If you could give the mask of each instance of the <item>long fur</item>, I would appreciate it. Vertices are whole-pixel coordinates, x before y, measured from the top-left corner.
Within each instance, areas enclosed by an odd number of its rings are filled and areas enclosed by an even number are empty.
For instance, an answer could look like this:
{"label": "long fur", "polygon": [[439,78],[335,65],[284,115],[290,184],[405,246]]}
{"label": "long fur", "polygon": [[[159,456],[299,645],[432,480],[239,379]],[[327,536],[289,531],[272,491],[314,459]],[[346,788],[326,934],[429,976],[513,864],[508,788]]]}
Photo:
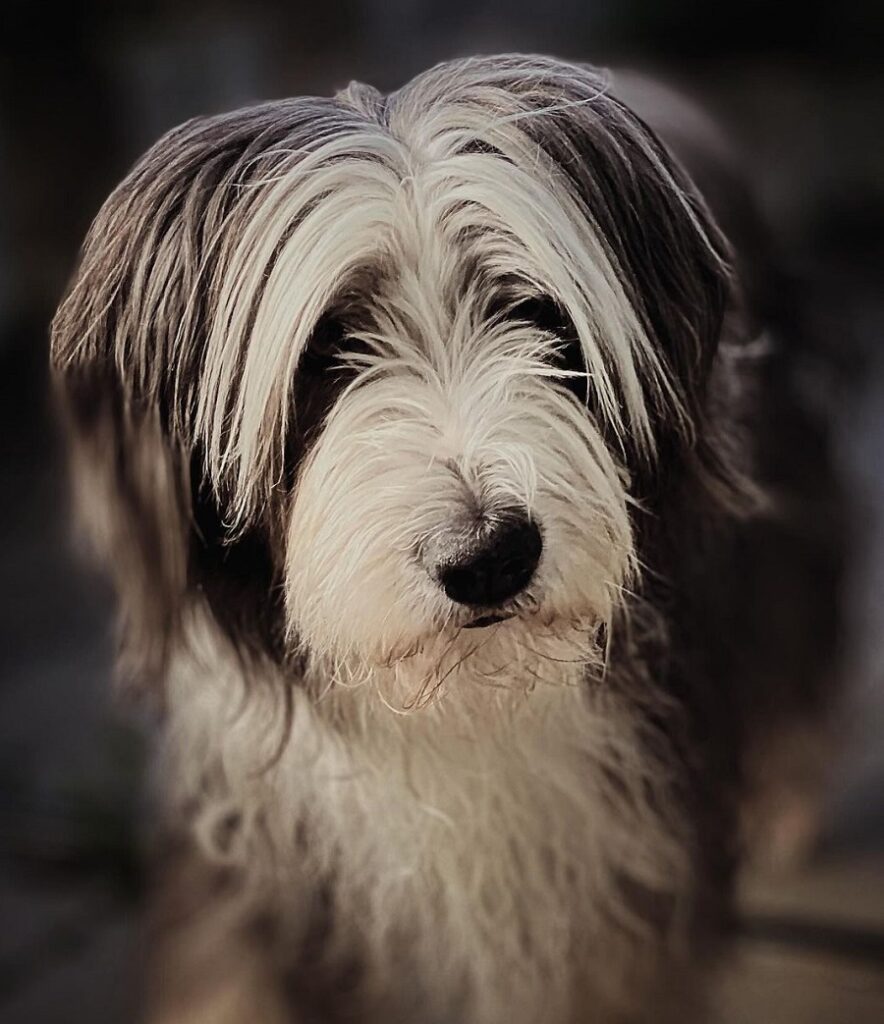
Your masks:
{"label": "long fur", "polygon": [[[158,142],[108,200],[88,236],[79,273],[54,322],[53,357],[73,436],[82,507],[120,591],[127,672],[165,699],[164,785],[171,827],[188,834],[207,862],[234,867],[243,921],[262,908],[277,919],[269,959],[291,977],[296,1006],[322,1005],[322,1019],[354,1005],[361,1019],[494,1022],[647,1019],[648,1002],[688,970],[690,948],[724,897],[731,858],[731,776],[712,786],[699,733],[709,704],[695,637],[682,621],[684,585],[752,499],[740,457],[740,394],[732,356],[740,335],[727,247],[694,187],[648,128],[611,95],[604,75],[553,59],[511,56],[456,61],[431,70],[389,97],[357,84],[333,99],[291,99],[183,125]],[[476,612],[451,602],[437,583],[433,567],[513,508],[540,525],[544,549],[534,580],[507,605],[509,620],[467,630]],[[739,724],[721,736],[718,752],[739,750]]]}

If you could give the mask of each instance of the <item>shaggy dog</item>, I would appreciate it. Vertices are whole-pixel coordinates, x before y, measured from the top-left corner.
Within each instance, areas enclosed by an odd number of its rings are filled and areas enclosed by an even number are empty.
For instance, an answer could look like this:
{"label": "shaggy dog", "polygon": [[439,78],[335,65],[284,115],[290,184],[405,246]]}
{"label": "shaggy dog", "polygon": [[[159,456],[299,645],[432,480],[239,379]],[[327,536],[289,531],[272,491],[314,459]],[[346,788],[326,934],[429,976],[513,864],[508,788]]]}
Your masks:
{"label": "shaggy dog", "polygon": [[107,201],[88,235],[78,275],[54,322],[53,360],[69,425],[79,503],[118,590],[123,626],[122,671],[162,698],[164,722],[160,765],[168,895],[154,985],[155,1018],[220,1021],[587,1022],[682,1019],[695,1007],[697,967],[724,927],[749,761],[787,703],[767,671],[753,678],[769,647],[750,633],[735,570],[751,560],[750,523],[768,514],[752,475],[758,351],[727,242],[682,166],[593,69],[546,58],[505,56],[444,63],[388,96],[356,83],[334,98],[292,98],[185,124],[158,141]]}

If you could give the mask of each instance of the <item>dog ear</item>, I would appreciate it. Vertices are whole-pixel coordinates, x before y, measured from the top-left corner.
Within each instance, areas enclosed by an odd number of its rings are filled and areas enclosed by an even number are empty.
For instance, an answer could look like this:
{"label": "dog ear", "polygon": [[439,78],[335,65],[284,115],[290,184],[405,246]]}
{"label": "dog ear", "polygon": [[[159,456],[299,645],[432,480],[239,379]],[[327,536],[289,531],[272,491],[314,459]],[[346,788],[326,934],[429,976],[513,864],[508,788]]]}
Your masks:
{"label": "dog ear", "polygon": [[[724,454],[726,446],[715,434],[710,409],[715,400],[713,367],[721,338],[737,318],[734,312],[740,301],[732,267],[732,250],[690,177],[649,126],[611,93],[606,78],[590,68],[549,60],[540,70],[541,89],[534,87],[531,102],[537,104],[537,116],[524,120],[524,128],[564,173],[606,247],[628,297],[666,370],[681,408],[675,416],[667,394],[648,386],[646,400],[652,419],[660,465],[673,466],[674,453],[727,505],[735,510],[751,503],[743,476]],[[673,482],[639,459],[634,468],[634,492],[648,499]]]}
{"label": "dog ear", "polygon": [[[690,412],[694,412],[718,344],[731,287],[729,247],[693,183],[649,127],[609,92],[606,80],[593,69],[552,62],[544,71],[539,116],[525,120],[524,128],[552,158],[567,177],[597,229],[646,332],[655,345]],[[650,406],[663,396],[648,394]]]}
{"label": "dog ear", "polygon": [[[206,480],[199,445],[191,427],[201,372],[202,351],[218,271],[216,243],[243,195],[233,178],[259,144],[270,147],[300,114],[293,103],[289,112],[259,108],[220,118],[195,120],[165,135],[142,159],[104,204],[88,234],[75,278],[53,321],[51,355],[58,400],[70,440],[76,504],[93,546],[114,580],[122,612],[124,671],[140,680],[158,679],[195,593],[206,600],[230,635],[249,631],[236,617],[250,605],[228,593],[239,578],[259,587],[271,560],[253,539],[226,535],[222,503]],[[268,580],[261,600],[250,602],[260,617],[271,600]]]}
{"label": "dog ear", "polygon": [[[57,396],[69,442],[76,510],[90,544],[115,583],[122,626],[121,663],[126,675],[143,683],[160,677],[183,615],[191,540],[191,506],[185,438],[174,431],[174,376],[185,382],[193,373],[187,362],[192,339],[176,333],[196,280],[203,229],[192,183],[199,173],[199,152],[174,133],[156,145],[108,199],[90,228],[72,286],[53,320],[51,353]],[[195,325],[200,313],[190,313]]]}
{"label": "dog ear", "polygon": [[[146,688],[159,681],[183,614],[188,572],[190,517],[187,482],[182,475],[182,461],[172,449],[156,410],[137,406],[124,394],[118,379],[99,367],[89,366],[56,373],[56,396],[68,438],[75,510],[89,546],[112,579],[118,600],[121,632],[118,670],[125,680]],[[55,344],[64,344],[60,331],[56,327]]]}

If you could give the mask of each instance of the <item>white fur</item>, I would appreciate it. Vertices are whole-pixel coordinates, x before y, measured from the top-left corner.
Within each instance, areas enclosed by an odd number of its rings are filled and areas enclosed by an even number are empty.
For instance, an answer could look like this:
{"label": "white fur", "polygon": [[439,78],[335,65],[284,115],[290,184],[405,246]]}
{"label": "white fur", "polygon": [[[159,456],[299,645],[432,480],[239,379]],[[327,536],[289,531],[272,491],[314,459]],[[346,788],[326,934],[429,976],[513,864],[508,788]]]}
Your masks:
{"label": "white fur", "polygon": [[573,397],[551,388],[537,357],[545,352],[536,331],[480,332],[465,318],[449,330],[448,366],[440,370],[415,351],[400,345],[401,372],[353,389],[340,400],[301,475],[292,513],[287,556],[287,596],[291,623],[310,651],[386,663],[436,635],[454,642],[467,610],[453,606],[427,571],[421,556],[422,545],[454,532],[470,508],[523,507],[542,525],[545,550],[534,583],[517,601],[521,611],[545,624],[560,618],[585,621],[588,627],[610,619],[618,588],[630,578],[632,550],[625,494],[615,463]]}
{"label": "white fur", "polygon": [[[687,861],[674,811],[666,803],[667,770],[640,753],[635,724],[623,704],[601,683],[586,692],[578,634],[556,638],[501,623],[498,656],[462,663],[414,714],[393,705],[396,693],[404,703],[439,673],[435,655],[414,656],[410,664],[328,683],[326,669],[316,666],[295,692],[291,736],[279,755],[282,679],[263,678],[247,696],[235,664],[205,623],[196,623],[189,657],[180,658],[171,677],[171,720],[165,776],[174,788],[173,806],[200,793],[205,802],[193,828],[208,858],[244,869],[255,905],[268,900],[286,919],[286,939],[294,950],[306,921],[299,918],[319,880],[334,877],[334,913],[338,927],[325,952],[332,962],[357,954],[368,967],[359,999],[365,1019],[500,1022],[579,1019],[607,1020],[612,1005],[620,1010],[646,995],[642,988],[657,962],[645,921],[623,900],[624,884],[676,903],[687,889]],[[218,848],[219,825],[232,811],[243,817],[231,847]],[[676,911],[668,954],[678,951],[680,938]]]}

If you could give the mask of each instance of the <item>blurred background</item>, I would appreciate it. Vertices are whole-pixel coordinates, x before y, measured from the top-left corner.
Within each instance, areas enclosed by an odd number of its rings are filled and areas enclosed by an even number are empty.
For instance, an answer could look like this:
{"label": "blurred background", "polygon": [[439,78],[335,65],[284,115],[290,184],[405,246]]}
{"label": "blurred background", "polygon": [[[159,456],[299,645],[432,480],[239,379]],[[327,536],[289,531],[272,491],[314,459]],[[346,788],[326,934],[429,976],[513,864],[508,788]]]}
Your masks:
{"label": "blurred background", "polygon": [[884,20],[881,5],[861,0],[722,0],[508,0],[288,0],[160,0],[48,3],[5,0],[0,11],[0,467],[3,552],[0,562],[0,1018],[6,1024],[137,1020],[139,778],[144,757],[140,730],[113,710],[109,699],[113,639],[108,588],[78,558],[70,542],[64,470],[47,392],[47,328],[91,217],[132,162],[159,134],[188,117],[290,94],[327,93],[356,77],[389,91],[435,61],[463,54],[508,50],[538,51],[652,73],[699,100],[720,122],[741,158],[791,289],[792,314],[811,343],[818,401],[833,425],[832,454],[849,506],[849,552],[842,583],[846,627],[841,651],[849,686],[818,837],[790,871],[751,873],[743,885],[744,932],[736,957],[722,978],[718,1003],[721,1022],[876,1022],[884,1019],[884,292],[884,132],[882,128]]}

